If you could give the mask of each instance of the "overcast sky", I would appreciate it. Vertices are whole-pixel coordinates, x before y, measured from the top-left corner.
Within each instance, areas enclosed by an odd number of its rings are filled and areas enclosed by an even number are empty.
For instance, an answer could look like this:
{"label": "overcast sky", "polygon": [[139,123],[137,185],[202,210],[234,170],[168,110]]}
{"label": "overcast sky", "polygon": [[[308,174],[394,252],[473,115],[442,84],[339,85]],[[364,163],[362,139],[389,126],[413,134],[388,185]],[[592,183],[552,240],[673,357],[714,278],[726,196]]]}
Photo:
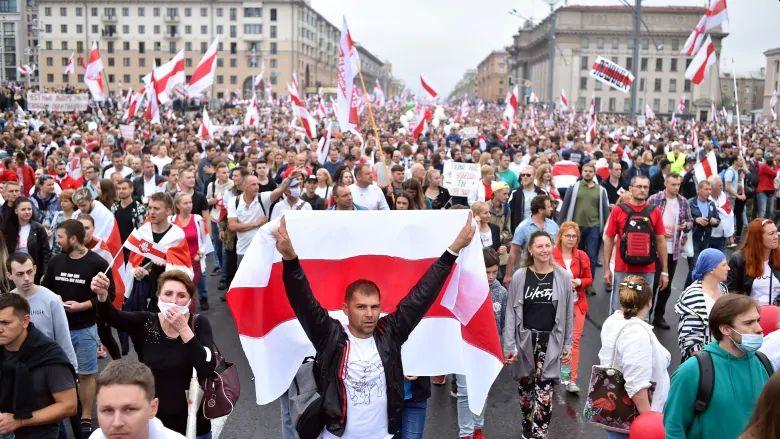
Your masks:
{"label": "overcast sky", "polygon": [[[312,6],[337,26],[341,26],[342,16],[346,16],[353,39],[361,43],[376,56],[393,64],[393,74],[404,81],[411,90],[418,91],[419,75],[423,74],[429,84],[441,94],[447,96],[466,69],[473,68],[491,51],[507,47],[523,20],[507,12],[515,8],[522,15],[540,22],[550,11],[546,0],[524,0],[520,1],[496,0],[311,0]],[[731,58],[735,59],[738,74],[757,70],[765,65],[764,50],[780,46],[780,32],[777,25],[780,20],[780,2],[776,0],[732,0],[728,2],[730,22],[725,27],[730,34],[724,41],[721,59],[722,72],[731,72]],[[643,5],[661,6],[670,4],[688,6],[706,6],[706,0],[644,0]],[[568,4],[620,4],[619,0],[570,0]]]}

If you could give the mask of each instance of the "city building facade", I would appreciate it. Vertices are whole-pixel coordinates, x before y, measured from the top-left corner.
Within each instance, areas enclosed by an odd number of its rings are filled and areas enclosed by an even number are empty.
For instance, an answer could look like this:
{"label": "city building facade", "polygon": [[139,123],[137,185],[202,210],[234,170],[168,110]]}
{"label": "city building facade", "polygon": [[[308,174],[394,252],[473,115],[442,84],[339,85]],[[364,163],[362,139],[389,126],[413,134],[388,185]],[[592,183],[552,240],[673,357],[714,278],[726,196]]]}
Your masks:
{"label": "city building facade", "polygon": [[214,39],[218,37],[220,42],[215,83],[210,92],[213,97],[221,98],[233,93],[246,97],[251,96],[253,79],[264,67],[265,77],[274,93],[287,94],[287,86],[295,71],[300,88],[310,94],[321,88],[335,86],[337,79],[338,46],[341,30],[312,8],[308,0],[269,0],[265,1],[237,0],[186,1],[170,0],[158,2],[143,0],[131,3],[113,0],[92,1],[39,0],[38,8],[43,29],[41,33],[40,72],[44,86],[57,89],[66,85],[82,86],[84,69],[76,66],[76,75],[67,76],[63,73],[69,56],[74,50],[79,58],[86,57],[93,40],[98,42],[110,92],[130,87],[137,88],[142,85],[142,77],[150,72],[153,66],[166,62],[180,50],[185,50],[186,70],[189,75]]}
{"label": "city building facade", "polygon": [[[39,23],[36,4],[38,0],[12,0],[8,1],[0,1],[0,37],[3,43],[0,47],[0,81],[13,81],[25,78],[18,72],[18,67],[24,64],[38,64],[37,56]],[[37,70],[30,78],[34,84],[37,80]]]}
{"label": "city building facade", "polygon": [[[737,89],[739,93],[739,99],[740,111],[744,113],[756,110],[761,110],[763,106],[765,82],[765,75],[763,67],[760,71],[736,76]],[[724,73],[720,79],[721,95],[721,105],[730,108],[734,105],[734,79],[731,73]]]}
{"label": "city building facade", "polygon": [[488,56],[479,63],[476,70],[476,96],[488,102],[496,102],[505,98],[507,91],[509,78],[508,55],[505,50],[491,52]]}
{"label": "city building facade", "polygon": [[[775,91],[780,92],[780,47],[768,50],[763,54],[766,56],[765,79],[764,91],[762,105],[763,111],[763,115],[767,117],[771,117],[770,102],[772,95]],[[780,112],[780,104],[778,104],[775,110]]]}
{"label": "city building facade", "polygon": [[477,69],[467,69],[462,78],[457,82],[448,98],[449,100],[461,98],[467,96],[471,99],[477,97],[477,84],[476,80],[477,76]]}
{"label": "city building facade", "polygon": [[[684,73],[691,58],[680,54],[680,49],[706,9],[699,7],[642,7],[642,24],[639,41],[639,60],[633,60],[633,8],[621,6],[573,6],[562,7],[533,27],[524,26],[514,35],[512,45],[508,47],[510,74],[513,80],[525,85],[534,92],[541,102],[559,102],[558,97],[563,89],[571,103],[583,111],[593,95],[599,112],[630,113],[630,95],[604,85],[589,76],[596,57],[602,56],[630,70],[633,62],[638,62],[638,76],[633,84],[637,89],[637,112],[642,113],[647,102],[657,115],[668,115],[674,110],[676,101],[684,95],[689,103],[688,112],[698,119],[706,119],[712,100],[720,102],[719,69],[717,63],[710,67],[702,84],[694,85],[685,79]],[[717,51],[726,34],[717,30],[710,34]]]}

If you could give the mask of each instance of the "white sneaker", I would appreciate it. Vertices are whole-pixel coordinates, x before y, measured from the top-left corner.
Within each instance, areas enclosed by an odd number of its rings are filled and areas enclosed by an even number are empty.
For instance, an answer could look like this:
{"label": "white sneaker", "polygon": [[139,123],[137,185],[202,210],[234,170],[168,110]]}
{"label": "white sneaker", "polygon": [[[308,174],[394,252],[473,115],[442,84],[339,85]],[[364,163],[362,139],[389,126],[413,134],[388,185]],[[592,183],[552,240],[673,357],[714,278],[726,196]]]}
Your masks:
{"label": "white sneaker", "polygon": [[571,382],[567,384],[566,384],[565,388],[567,392],[577,394],[580,392],[580,389],[575,382]]}

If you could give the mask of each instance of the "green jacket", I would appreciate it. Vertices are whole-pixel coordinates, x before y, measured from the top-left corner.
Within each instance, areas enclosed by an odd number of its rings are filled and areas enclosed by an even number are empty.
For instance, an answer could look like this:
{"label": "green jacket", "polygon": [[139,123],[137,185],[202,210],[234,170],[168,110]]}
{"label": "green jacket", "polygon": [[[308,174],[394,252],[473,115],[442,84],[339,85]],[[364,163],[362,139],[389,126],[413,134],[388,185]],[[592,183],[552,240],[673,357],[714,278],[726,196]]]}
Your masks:
{"label": "green jacket", "polygon": [[720,347],[717,341],[712,341],[702,349],[711,353],[714,367],[715,378],[712,398],[707,409],[699,417],[695,415],[694,406],[699,384],[699,369],[696,358],[692,357],[685,361],[672,376],[668,399],[664,409],[664,423],[667,439],[689,438],[694,439],[736,439],[746,427],[764,385],[769,378],[762,364],[755,354],[748,354],[739,358],[735,357]]}

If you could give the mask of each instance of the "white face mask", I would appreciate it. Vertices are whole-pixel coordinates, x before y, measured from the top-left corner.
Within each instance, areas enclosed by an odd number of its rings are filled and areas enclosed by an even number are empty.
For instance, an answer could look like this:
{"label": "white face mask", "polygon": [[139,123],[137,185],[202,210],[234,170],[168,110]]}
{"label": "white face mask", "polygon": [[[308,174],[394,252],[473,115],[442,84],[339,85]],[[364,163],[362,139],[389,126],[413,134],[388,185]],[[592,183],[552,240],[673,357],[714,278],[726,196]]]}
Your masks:
{"label": "white face mask", "polygon": [[170,302],[165,302],[161,300],[158,300],[158,307],[161,313],[165,314],[169,309],[174,309],[178,311],[182,314],[187,314],[189,311],[189,307],[191,300],[187,302],[187,304],[183,306]]}

